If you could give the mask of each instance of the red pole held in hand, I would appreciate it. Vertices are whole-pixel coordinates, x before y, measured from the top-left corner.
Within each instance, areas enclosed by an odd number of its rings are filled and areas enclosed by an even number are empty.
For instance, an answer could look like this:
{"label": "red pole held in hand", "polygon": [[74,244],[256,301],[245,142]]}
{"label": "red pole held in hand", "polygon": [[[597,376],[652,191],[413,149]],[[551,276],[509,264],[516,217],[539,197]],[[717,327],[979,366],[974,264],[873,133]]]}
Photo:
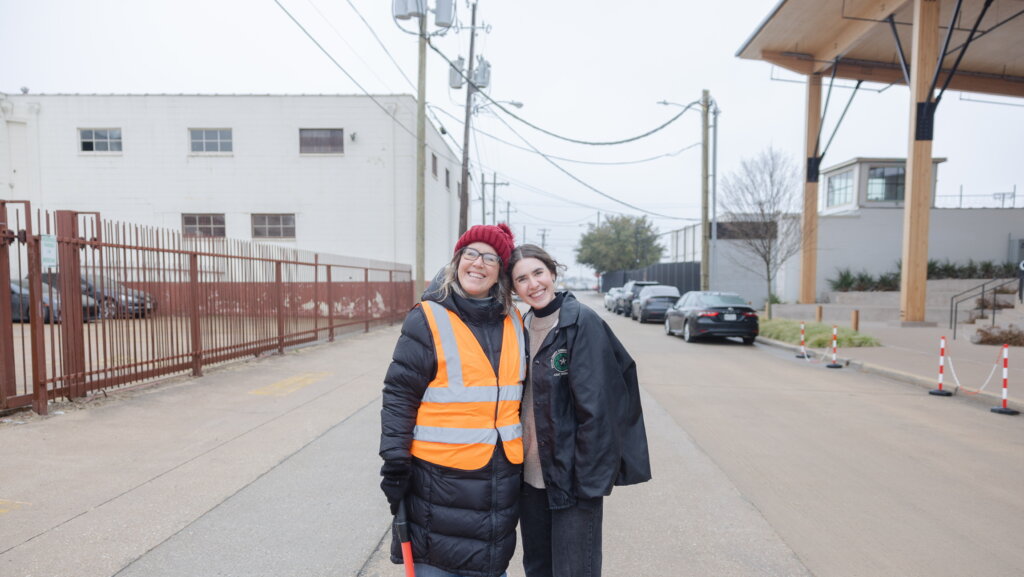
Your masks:
{"label": "red pole held in hand", "polygon": [[411,542],[409,537],[406,516],[405,504],[404,499],[400,503],[394,522],[395,527],[401,547],[406,577],[415,577],[415,572]]}

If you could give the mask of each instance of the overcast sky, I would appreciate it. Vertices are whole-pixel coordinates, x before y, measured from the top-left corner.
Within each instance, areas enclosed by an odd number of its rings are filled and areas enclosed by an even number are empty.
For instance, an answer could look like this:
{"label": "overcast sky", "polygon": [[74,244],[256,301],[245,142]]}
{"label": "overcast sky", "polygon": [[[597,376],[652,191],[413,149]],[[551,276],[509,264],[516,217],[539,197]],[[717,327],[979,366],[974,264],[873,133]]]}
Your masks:
{"label": "overcast sky", "polygon": [[[768,146],[777,147],[802,167],[805,93],[800,78],[762,62],[739,60],[734,54],[778,2],[771,0],[684,2],[662,0],[610,1],[480,0],[477,49],[492,65],[491,98],[523,102],[516,114],[551,132],[578,140],[611,141],[637,136],[662,124],[682,109],[657,105],[661,99],[684,104],[700,99],[702,89],[708,89],[720,108],[718,170],[723,177]],[[391,16],[391,0],[269,0],[0,0],[0,92],[16,93],[24,86],[34,93],[304,94],[415,93],[417,38],[400,30]],[[497,172],[499,182],[499,220],[504,220],[507,201],[516,236],[539,245],[543,228],[548,249],[561,261],[573,263],[572,251],[586,225],[609,213],[644,214],[605,198],[578,183],[538,155],[503,144],[493,137],[569,160],[555,160],[564,170],[604,193],[646,211],[676,218],[651,217],[661,233],[685,226],[700,218],[700,146],[700,115],[695,109],[652,137],[619,146],[590,146],[563,142],[508,118],[513,134],[494,113],[483,110],[473,118],[478,132],[470,146],[474,174]],[[1024,187],[1024,101],[948,92],[938,109],[933,154],[949,160],[939,168],[938,195],[978,195],[973,201],[993,203],[990,194]],[[855,157],[906,157],[908,90],[900,86],[872,86],[858,93],[822,165],[827,167]],[[460,154],[465,91],[447,88],[448,66],[437,53],[428,54],[428,101],[435,119],[454,136],[453,153]],[[468,55],[469,30],[437,36],[433,42],[449,58]],[[827,140],[851,91],[835,90],[824,127]],[[281,8],[291,13],[345,70],[334,65]],[[464,1],[457,1],[460,22],[468,27],[471,14]],[[479,222],[479,196],[471,200],[471,222]],[[584,272],[573,264],[570,276]],[[1024,189],[1016,202],[1024,207]],[[621,164],[656,157],[650,162]]]}

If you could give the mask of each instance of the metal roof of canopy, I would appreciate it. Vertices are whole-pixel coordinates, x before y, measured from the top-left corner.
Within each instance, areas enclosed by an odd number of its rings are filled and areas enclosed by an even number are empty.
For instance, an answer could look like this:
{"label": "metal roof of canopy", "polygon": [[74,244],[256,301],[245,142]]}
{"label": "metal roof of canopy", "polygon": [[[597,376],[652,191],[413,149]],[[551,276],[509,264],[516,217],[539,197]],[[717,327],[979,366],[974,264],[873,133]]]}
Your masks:
{"label": "metal roof of canopy", "polygon": [[[766,61],[799,74],[831,76],[838,58],[835,77],[889,84],[906,84],[900,56],[900,45],[905,58],[909,61],[913,18],[913,2],[909,0],[781,0],[736,54],[741,58]],[[1024,97],[1024,0],[993,0],[948,87],[961,91]],[[965,0],[953,29],[937,86],[943,86],[984,5],[983,0]],[[957,0],[935,0],[939,2],[940,42],[945,40]]]}

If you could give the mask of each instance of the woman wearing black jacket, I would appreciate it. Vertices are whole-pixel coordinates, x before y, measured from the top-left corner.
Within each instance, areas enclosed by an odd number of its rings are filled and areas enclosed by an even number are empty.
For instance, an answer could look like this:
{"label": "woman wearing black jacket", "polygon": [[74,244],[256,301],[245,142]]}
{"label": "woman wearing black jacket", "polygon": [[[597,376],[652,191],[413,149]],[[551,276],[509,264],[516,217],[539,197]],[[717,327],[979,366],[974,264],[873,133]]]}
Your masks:
{"label": "woman wearing black jacket", "polygon": [[524,482],[520,502],[524,565],[527,577],[598,577],[601,572],[601,533],[604,496],[610,495],[613,486],[646,482],[651,476],[635,363],[605,322],[592,310],[578,302],[570,292],[555,292],[558,265],[543,248],[525,244],[514,250],[510,262],[513,290],[531,309],[524,317],[530,348],[531,365],[522,403],[524,435]]}
{"label": "woman wearing black jacket", "polygon": [[[519,315],[512,305],[506,270],[513,244],[511,229],[504,224],[472,227],[459,239],[452,259],[441,278],[407,316],[385,379],[381,416],[382,426],[380,454],[384,461],[381,486],[395,515],[404,501],[417,577],[497,577],[503,575],[515,550],[522,465],[522,429],[519,418],[522,385],[526,371],[525,340]],[[399,542],[393,537],[390,559],[397,564],[403,562]]]}

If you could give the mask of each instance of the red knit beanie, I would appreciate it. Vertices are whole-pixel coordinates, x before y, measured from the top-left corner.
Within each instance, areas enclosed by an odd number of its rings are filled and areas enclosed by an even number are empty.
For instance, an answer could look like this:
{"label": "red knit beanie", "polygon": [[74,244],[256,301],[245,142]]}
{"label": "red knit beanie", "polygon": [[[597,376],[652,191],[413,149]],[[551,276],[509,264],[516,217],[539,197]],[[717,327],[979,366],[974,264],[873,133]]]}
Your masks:
{"label": "red knit beanie", "polygon": [[463,248],[475,242],[483,242],[494,248],[497,254],[501,259],[503,267],[507,267],[514,245],[514,235],[506,223],[500,223],[496,225],[475,225],[467,230],[456,243],[454,253],[458,253]]}

